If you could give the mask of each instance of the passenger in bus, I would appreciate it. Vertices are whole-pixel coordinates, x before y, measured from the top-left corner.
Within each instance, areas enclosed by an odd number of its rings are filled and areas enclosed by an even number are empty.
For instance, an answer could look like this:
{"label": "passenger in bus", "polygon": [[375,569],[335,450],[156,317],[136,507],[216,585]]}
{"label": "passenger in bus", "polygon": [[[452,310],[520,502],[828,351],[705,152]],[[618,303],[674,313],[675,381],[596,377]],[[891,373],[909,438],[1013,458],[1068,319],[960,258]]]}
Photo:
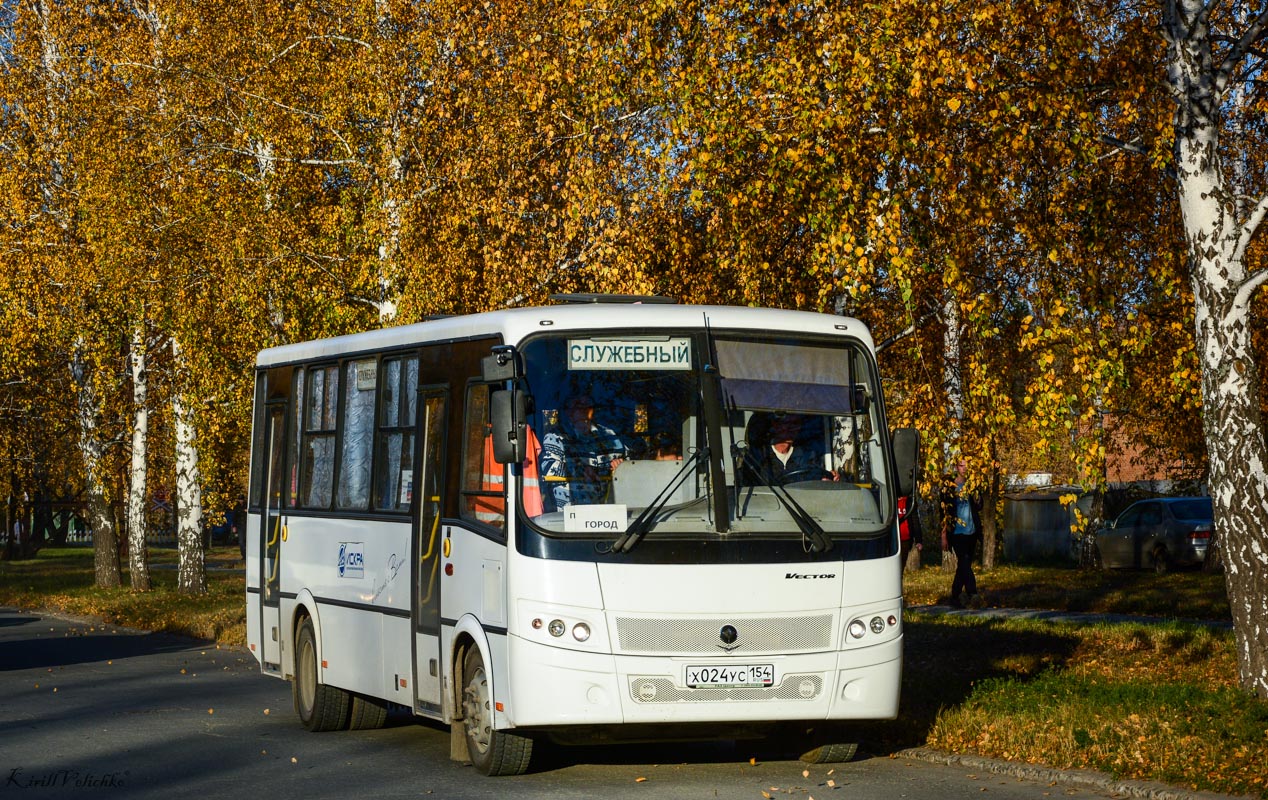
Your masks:
{"label": "passenger in bus", "polygon": [[680,441],[667,431],[661,431],[650,437],[650,442],[648,450],[652,459],[660,461],[681,461],[683,456]]}
{"label": "passenger in bus", "polygon": [[542,440],[540,473],[547,486],[546,499],[553,502],[557,511],[571,504],[594,504],[604,502],[608,496],[612,471],[621,465],[627,449],[613,430],[596,422],[594,418],[594,401],[589,395],[581,394],[568,399],[559,423],[548,429]]}

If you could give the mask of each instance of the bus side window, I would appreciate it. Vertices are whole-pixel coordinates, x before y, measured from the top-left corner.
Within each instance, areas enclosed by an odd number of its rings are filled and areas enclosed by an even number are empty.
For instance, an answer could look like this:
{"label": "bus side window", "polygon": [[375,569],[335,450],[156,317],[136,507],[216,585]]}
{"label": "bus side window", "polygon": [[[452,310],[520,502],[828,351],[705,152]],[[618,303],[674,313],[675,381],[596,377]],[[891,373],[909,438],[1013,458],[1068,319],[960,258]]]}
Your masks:
{"label": "bus side window", "polygon": [[344,415],[340,433],[339,477],[336,504],[339,509],[361,510],[369,507],[371,464],[373,450],[377,380],[377,361],[372,358],[345,363]]}
{"label": "bus side window", "polygon": [[485,384],[474,384],[469,387],[465,409],[462,497],[461,515],[504,531],[506,526],[506,503],[504,491],[505,468],[493,459],[491,432],[489,426],[489,386]]}
{"label": "bus side window", "polygon": [[300,488],[300,498],[303,506],[311,508],[329,508],[333,492],[339,371],[337,366],[310,369],[307,384],[303,463]]}
{"label": "bus side window", "polygon": [[251,504],[253,508],[264,507],[266,495],[264,471],[265,467],[264,448],[265,424],[266,374],[260,371],[256,376],[255,409],[254,413],[251,473],[250,478]]}
{"label": "bus side window", "polygon": [[414,430],[417,404],[418,372],[418,357],[412,357],[383,360],[378,441],[376,446],[375,489],[375,509],[383,511],[405,511],[409,509],[414,490],[413,464],[414,460]]}
{"label": "bus side window", "polygon": [[304,425],[305,380],[306,370],[301,367],[296,370],[296,376],[292,386],[291,409],[291,420],[289,426],[287,448],[287,464],[288,474],[284,494],[286,507],[293,508],[300,504],[299,483]]}

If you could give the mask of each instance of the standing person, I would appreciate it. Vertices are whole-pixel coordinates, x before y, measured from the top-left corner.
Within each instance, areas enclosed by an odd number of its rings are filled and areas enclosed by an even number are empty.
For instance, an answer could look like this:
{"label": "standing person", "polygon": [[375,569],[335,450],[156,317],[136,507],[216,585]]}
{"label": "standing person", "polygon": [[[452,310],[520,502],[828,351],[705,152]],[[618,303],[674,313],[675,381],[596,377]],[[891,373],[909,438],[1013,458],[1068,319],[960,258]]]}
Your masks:
{"label": "standing person", "polygon": [[900,574],[905,571],[911,551],[914,549],[918,551],[922,549],[922,533],[915,495],[910,497],[899,497],[897,501],[900,539]]}
{"label": "standing person", "polygon": [[241,557],[245,562],[246,554],[246,521],[247,517],[245,496],[243,496],[235,505],[230,514],[231,525],[232,531],[236,538],[238,543]]}
{"label": "standing person", "polygon": [[554,510],[562,511],[567,505],[602,503],[607,495],[611,473],[623,462],[626,448],[614,431],[594,421],[594,401],[587,395],[576,395],[567,400],[563,416],[559,423],[546,432],[542,440],[540,476],[546,483],[548,497],[554,501]]}
{"label": "standing person", "polygon": [[[975,576],[972,567],[972,561],[978,540],[981,536],[980,512],[976,499],[966,495],[964,488],[964,464],[958,468],[959,477],[952,482],[948,480],[942,499],[942,545],[944,550],[950,549],[956,558],[956,567],[951,590],[950,606],[962,608],[966,601],[971,602],[978,592]],[[962,591],[966,600],[960,600]]]}

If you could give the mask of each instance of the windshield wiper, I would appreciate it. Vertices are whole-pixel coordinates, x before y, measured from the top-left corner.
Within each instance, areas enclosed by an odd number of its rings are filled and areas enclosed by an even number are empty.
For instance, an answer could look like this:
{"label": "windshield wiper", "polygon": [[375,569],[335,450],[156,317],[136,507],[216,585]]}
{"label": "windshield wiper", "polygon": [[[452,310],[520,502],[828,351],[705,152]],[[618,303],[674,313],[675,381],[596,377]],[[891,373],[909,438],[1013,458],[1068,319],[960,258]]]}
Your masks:
{"label": "windshield wiper", "polygon": [[633,522],[629,525],[627,529],[612,545],[611,552],[630,552],[654,526],[656,522],[656,517],[685,479],[690,470],[702,459],[708,456],[709,451],[707,447],[697,450],[684,460],[682,467]]}
{"label": "windshield wiper", "polygon": [[[775,484],[759,469],[748,469],[785,507],[791,517],[809,543],[811,552],[816,553],[828,552],[834,544],[819,524],[791,495],[784,486]],[[732,451],[733,467],[737,480],[736,494],[737,516],[741,489],[738,478],[746,467],[747,448],[733,444]]]}

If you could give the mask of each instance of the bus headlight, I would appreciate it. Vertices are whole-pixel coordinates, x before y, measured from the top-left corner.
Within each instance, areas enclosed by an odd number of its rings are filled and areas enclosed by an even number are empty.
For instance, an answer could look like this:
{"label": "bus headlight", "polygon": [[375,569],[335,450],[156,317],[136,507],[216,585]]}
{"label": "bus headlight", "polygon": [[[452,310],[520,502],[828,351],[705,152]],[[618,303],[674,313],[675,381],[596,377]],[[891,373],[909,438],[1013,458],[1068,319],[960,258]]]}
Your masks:
{"label": "bus headlight", "polygon": [[868,645],[881,641],[875,637],[886,637],[900,633],[900,618],[894,613],[883,613],[868,617],[864,617],[853,619],[847,624],[845,642],[867,639]]}
{"label": "bus headlight", "polygon": [[562,607],[544,603],[540,603],[525,602],[519,610],[518,623],[512,627],[511,633],[542,645],[592,652],[597,649],[605,650],[608,645],[601,610],[588,608]]}

